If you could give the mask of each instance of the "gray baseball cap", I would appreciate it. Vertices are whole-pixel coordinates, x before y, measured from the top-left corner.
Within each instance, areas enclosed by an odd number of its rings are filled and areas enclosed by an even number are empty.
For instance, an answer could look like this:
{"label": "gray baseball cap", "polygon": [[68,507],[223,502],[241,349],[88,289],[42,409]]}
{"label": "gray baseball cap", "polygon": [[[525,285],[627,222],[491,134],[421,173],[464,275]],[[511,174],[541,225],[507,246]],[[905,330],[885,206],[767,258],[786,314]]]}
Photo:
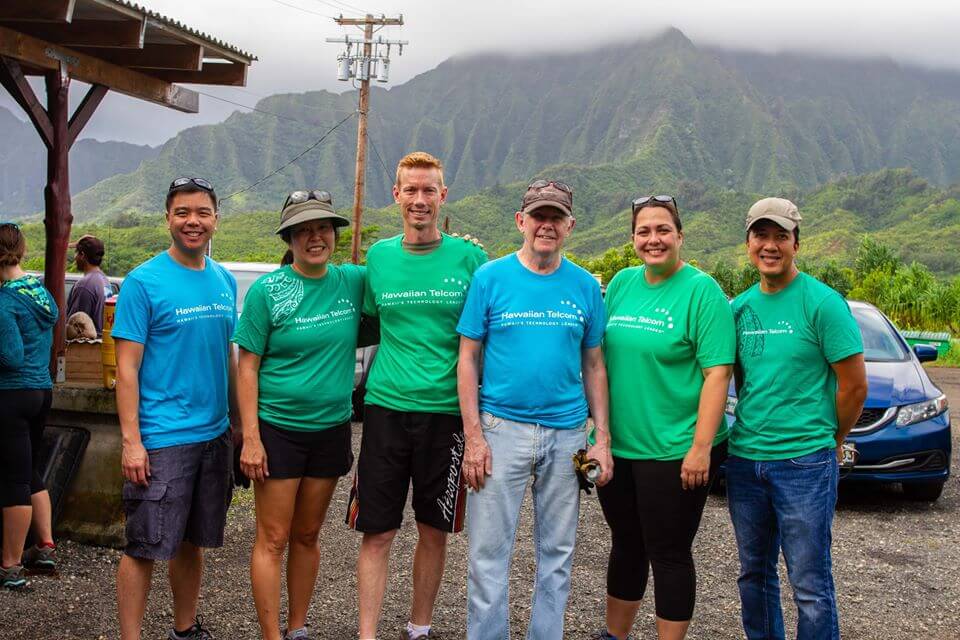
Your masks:
{"label": "gray baseball cap", "polygon": [[745,227],[748,231],[751,226],[760,220],[769,220],[790,232],[798,227],[802,219],[797,207],[794,203],[786,199],[774,197],[769,197],[760,200],[751,206],[747,214]]}

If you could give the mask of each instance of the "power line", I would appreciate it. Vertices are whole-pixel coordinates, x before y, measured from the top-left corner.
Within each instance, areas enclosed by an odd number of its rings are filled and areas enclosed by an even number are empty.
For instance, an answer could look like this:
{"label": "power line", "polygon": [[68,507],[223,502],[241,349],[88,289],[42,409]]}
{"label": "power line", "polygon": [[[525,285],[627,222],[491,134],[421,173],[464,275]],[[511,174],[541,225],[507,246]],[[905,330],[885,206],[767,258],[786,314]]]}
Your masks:
{"label": "power line", "polygon": [[331,19],[335,17],[328,15],[317,12],[295,5],[285,2],[282,0],[271,0],[272,2],[306,13]]}
{"label": "power line", "polygon": [[[317,126],[313,123],[293,117],[279,114],[233,101],[222,97],[200,91],[196,91],[201,95],[260,113],[282,119],[297,122],[309,126]],[[309,108],[317,111],[321,111],[327,114],[351,114],[355,113],[354,111],[334,110],[298,102],[296,106]],[[266,98],[270,96],[260,96],[251,92],[246,92],[259,97]]]}
{"label": "power line", "polygon": [[339,0],[314,0],[317,2],[321,3],[339,10],[346,8],[347,11],[357,13],[361,15],[367,15],[368,11]]}
{"label": "power line", "polygon": [[368,136],[369,141],[372,149],[379,162],[383,169],[387,180],[388,185],[392,185],[394,178],[390,173],[390,172],[383,160],[373,140],[373,138]]}
{"label": "power line", "polygon": [[289,161],[253,183],[220,199],[220,203],[253,189],[270,178],[276,175],[303,157],[318,146],[332,133],[357,113],[354,112],[341,119],[338,123],[328,130],[315,142]]}

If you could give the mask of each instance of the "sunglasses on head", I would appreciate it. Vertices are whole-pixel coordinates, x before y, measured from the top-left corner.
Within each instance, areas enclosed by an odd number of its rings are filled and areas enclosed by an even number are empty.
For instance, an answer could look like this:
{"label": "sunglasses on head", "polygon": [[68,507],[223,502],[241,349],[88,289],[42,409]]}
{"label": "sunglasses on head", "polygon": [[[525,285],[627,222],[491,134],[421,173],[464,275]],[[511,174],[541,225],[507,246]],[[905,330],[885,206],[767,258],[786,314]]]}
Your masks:
{"label": "sunglasses on head", "polygon": [[332,197],[329,192],[321,190],[298,190],[290,193],[287,197],[282,209],[292,204],[300,204],[312,199],[327,204],[332,204]]}
{"label": "sunglasses on head", "polygon": [[179,177],[172,181],[167,191],[171,191],[175,189],[189,184],[193,184],[208,192],[213,192],[214,190],[213,185],[208,181],[202,178],[192,177]]}
{"label": "sunglasses on head", "polygon": [[9,221],[0,221],[0,227],[7,226],[12,226],[14,229],[19,230],[20,228],[19,224],[15,222]]}
{"label": "sunglasses on head", "polygon": [[560,190],[572,195],[572,188],[563,182],[539,179],[532,182],[528,185],[528,189],[541,189],[551,185]]}
{"label": "sunglasses on head", "polygon": [[677,207],[676,201],[674,197],[667,195],[658,195],[654,196],[644,196],[636,198],[632,202],[632,213],[636,213],[640,209],[646,206],[655,206],[659,204],[671,204],[675,210]]}

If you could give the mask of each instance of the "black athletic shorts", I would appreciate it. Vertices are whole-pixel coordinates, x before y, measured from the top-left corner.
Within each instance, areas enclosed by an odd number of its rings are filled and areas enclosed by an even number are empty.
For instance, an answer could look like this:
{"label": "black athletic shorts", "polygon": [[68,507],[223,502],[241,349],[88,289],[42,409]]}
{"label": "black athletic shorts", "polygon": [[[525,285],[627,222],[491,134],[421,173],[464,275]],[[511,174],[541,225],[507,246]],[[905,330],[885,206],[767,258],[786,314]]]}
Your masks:
{"label": "black athletic shorts", "polygon": [[313,478],[330,478],[343,476],[348,473],[353,463],[351,436],[351,424],[349,420],[337,426],[318,431],[301,431],[285,429],[259,419],[260,436],[267,458],[267,467],[270,479],[284,479],[308,477]]}
{"label": "black athletic shorts", "polygon": [[349,501],[346,522],[354,530],[369,533],[379,533],[400,528],[409,486],[413,485],[412,503],[416,521],[446,532],[458,532],[463,529],[466,489],[461,473],[465,439],[460,415],[395,411],[367,403],[365,409],[360,454]]}

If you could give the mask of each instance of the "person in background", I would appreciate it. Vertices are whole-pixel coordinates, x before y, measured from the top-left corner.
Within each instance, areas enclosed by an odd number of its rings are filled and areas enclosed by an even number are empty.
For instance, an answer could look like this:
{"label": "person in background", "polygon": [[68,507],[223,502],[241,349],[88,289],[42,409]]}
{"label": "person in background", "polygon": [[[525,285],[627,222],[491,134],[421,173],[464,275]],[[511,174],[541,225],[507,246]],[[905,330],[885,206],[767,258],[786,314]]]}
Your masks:
{"label": "person in background", "polygon": [[859,417],[868,390],[861,333],[845,300],[838,292],[798,269],[794,261],[799,248],[800,214],[795,204],[782,198],[762,198],[749,209],[746,220],[746,248],[749,259],[759,271],[760,281],[732,301],[737,336],[736,383],[738,397],[726,466],[727,499],[740,559],[739,587],[744,631],[748,640],[784,639],[785,634],[777,566],[782,550],[797,609],[797,640],[839,640],[840,635],[831,557],[832,531],[842,444]]}
{"label": "person in background", "polygon": [[651,566],[653,571],[657,636],[662,640],[679,640],[685,637],[695,608],[696,578],[692,547],[707,499],[708,489],[726,455],[727,432],[724,411],[735,355],[734,323],[729,304],[720,286],[711,277],[680,258],[684,235],[676,201],[671,195],[638,197],[632,204],[632,245],[644,265],[620,270],[608,285],[605,299],[607,314],[604,349],[610,384],[612,450],[616,472],[611,483],[598,488],[598,497],[613,538],[607,573],[606,628],[592,637],[598,640],[626,640],[644,595]]}
{"label": "person in background", "polygon": [[203,548],[222,547],[227,511],[232,497],[230,415],[236,416],[235,394],[236,360],[230,341],[236,322],[236,280],[230,272],[205,255],[218,224],[217,199],[213,186],[203,178],[181,177],[170,183],[166,199],[166,222],[172,240],[169,248],[136,268],[126,277],[118,303],[112,335],[116,341],[117,372],[116,399],[122,439],[121,459],[127,544],[117,571],[117,593],[121,640],[139,640],[155,561],[169,561],[169,576],[173,599],[173,627],[168,634],[169,640],[209,640],[212,636],[197,613],[203,566]]}
{"label": "person in background", "polygon": [[92,320],[98,337],[102,335],[103,315],[105,299],[112,294],[111,284],[100,268],[105,252],[104,244],[100,239],[92,235],[84,235],[68,247],[75,249],[74,261],[77,268],[84,275],[72,288],[68,297],[66,317],[69,318],[78,312],[86,313]]}
{"label": "person in background", "polygon": [[[306,628],[307,611],[314,592],[320,561],[319,533],[339,478],[349,472],[353,461],[351,434],[352,395],[364,284],[365,267],[329,264],[341,231],[350,221],[336,213],[327,191],[293,191],[284,203],[277,232],[292,252],[292,264],[260,277],[249,289],[233,341],[239,346],[238,397],[243,435],[240,465],[243,473],[255,482],[256,532],[251,561],[251,583],[263,639],[268,640],[298,640],[315,637]],[[280,631],[281,563],[287,550],[286,580],[289,607],[285,631]]]}
{"label": "person in background", "polygon": [[[16,222],[1,222],[0,227],[0,505],[3,515],[3,541],[0,568],[0,586],[13,590],[26,586],[24,567],[48,572],[56,569],[55,547],[52,534],[50,498],[39,473],[42,451],[42,436],[52,397],[52,382],[49,370],[53,328],[58,317],[58,309],[52,297],[37,277],[25,274],[20,264],[26,252],[25,238]],[[24,552],[24,545],[32,523],[37,544]]]}

